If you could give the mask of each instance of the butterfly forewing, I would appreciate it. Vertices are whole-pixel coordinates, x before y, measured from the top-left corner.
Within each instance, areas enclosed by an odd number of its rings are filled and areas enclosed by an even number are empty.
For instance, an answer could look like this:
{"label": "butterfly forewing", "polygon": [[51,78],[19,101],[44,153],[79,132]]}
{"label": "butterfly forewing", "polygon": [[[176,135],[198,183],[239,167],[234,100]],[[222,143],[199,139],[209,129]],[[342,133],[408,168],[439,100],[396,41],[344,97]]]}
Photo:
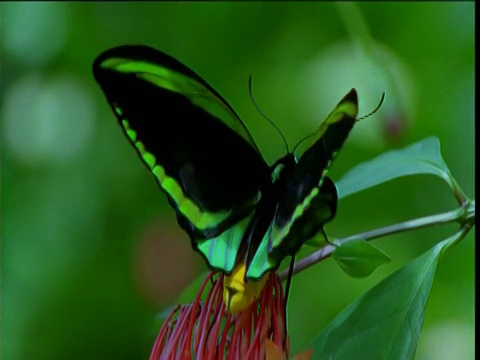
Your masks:
{"label": "butterfly forewing", "polygon": [[259,243],[258,249],[252,258],[246,277],[257,278],[267,271],[277,268],[286,256],[295,254],[305,242],[309,240],[323,229],[323,225],[335,216],[338,197],[336,187],[333,181],[326,176],[328,168],[345,141],[354,125],[358,108],[358,100],[356,91],[352,89],[339,103],[315,133],[310,145],[290,172],[286,174],[279,173],[285,184],[280,194],[271,225]]}
{"label": "butterfly forewing", "polygon": [[[170,203],[176,210],[180,225],[190,234],[194,247],[198,246],[198,240],[216,237],[248,215],[260,197],[260,190],[270,179],[269,169],[248,131],[233,110],[222,97],[194,72],[170,56],[148,47],[132,45],[113,48],[100,55],[94,63],[93,72],[126,135],[167,195]],[[211,262],[216,251],[210,246],[204,255]],[[218,242],[227,241],[225,237]]]}
{"label": "butterfly forewing", "polygon": [[354,125],[358,110],[358,100],[356,91],[352,89],[339,103],[322,124],[316,133],[311,146],[304,152],[287,183],[286,190],[282,195],[279,202],[270,237],[270,251],[274,257],[289,254],[298,250],[300,246],[318,231],[324,223],[332,219],[336,212],[337,192],[334,184],[330,179],[324,182],[328,168],[345,141]]}

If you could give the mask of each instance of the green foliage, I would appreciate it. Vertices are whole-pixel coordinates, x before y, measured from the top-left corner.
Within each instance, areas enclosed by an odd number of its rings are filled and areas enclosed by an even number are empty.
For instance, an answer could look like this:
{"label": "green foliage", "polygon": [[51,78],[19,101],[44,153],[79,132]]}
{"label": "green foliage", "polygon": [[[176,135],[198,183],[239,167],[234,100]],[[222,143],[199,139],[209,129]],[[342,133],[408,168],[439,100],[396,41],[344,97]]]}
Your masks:
{"label": "green foliage", "polygon": [[450,242],[446,239],[433,248],[381,282],[356,300],[338,315],[313,341],[314,354],[320,359],[326,358],[345,359],[412,359],[416,350],[427,303],[439,258],[443,248]]}
{"label": "green foliage", "polygon": [[333,258],[347,274],[355,278],[360,278],[368,276],[380,265],[390,262],[391,260],[385,253],[373,245],[363,240],[352,240],[354,241],[349,241],[342,244],[334,251]]}
{"label": "green foliage", "polygon": [[[438,262],[443,253],[464,238],[473,225],[475,201],[466,200],[459,209],[462,215],[451,219],[461,222],[461,229],[449,238],[437,244],[433,248],[382,281],[356,300],[338,315],[312,342],[315,355],[319,358],[352,359],[411,359],[415,355],[430,293]],[[344,196],[402,176],[425,173],[438,176],[446,180],[451,184],[456,184],[441,156],[439,139],[428,138],[404,149],[385,153],[372,160],[358,165],[344,176]],[[365,241],[357,239],[341,243],[333,253],[333,257],[343,270],[352,277],[364,277],[370,275],[376,267],[390,260],[384,253]],[[427,220],[418,219],[404,225],[402,230],[412,229],[427,224]],[[439,217],[436,225],[444,222]],[[453,186],[452,191],[458,191]]]}
{"label": "green foliage", "polygon": [[354,167],[345,174],[337,184],[338,188],[339,198],[343,198],[355,193],[394,179],[404,176],[419,174],[430,174],[438,176],[450,183],[451,175],[440,153],[440,143],[437,137],[430,137],[399,150],[393,150],[380,155],[370,161],[364,162]]}

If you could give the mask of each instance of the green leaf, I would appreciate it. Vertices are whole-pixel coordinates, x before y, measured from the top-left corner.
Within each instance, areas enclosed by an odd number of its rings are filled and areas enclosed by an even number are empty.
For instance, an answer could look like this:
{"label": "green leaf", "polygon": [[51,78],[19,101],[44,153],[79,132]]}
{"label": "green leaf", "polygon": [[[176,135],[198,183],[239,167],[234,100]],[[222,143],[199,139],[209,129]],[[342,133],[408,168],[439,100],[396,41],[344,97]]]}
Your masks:
{"label": "green leaf", "polygon": [[382,251],[370,243],[364,240],[355,240],[346,242],[341,245],[334,251],[332,256],[341,268],[349,275],[356,278],[361,278],[369,276],[378,266],[385,264],[391,261],[389,257]]}
{"label": "green leaf", "polygon": [[428,299],[440,255],[447,248],[461,236],[458,232],[455,236],[443,241],[390,276],[382,281],[346,308],[312,341],[315,357],[323,359],[412,359],[416,350],[424,316],[426,304]]}
{"label": "green leaf", "polygon": [[356,166],[350,170],[337,182],[338,194],[339,199],[368,188],[372,187],[399,177],[417,174],[430,174],[439,176],[446,181],[451,188],[453,187],[453,181],[450,172],[441,155],[440,148],[440,143],[437,137],[428,137],[416,143],[399,150],[394,150],[384,153],[369,161],[364,162]]}

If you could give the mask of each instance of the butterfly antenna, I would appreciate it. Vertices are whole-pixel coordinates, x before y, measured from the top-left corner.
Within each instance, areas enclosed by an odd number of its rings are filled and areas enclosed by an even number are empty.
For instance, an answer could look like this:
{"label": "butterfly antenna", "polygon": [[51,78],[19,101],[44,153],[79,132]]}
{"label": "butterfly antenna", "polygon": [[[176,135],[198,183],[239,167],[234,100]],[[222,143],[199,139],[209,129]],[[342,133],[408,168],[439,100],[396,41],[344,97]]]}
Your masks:
{"label": "butterfly antenna", "polygon": [[385,99],[387,93],[383,92],[379,103],[375,109],[368,114],[356,119],[355,121],[358,122],[367,118],[374,114],[379,110],[383,103]]}
{"label": "butterfly antenna", "polygon": [[301,139],[295,146],[292,151],[293,154],[295,151],[301,143],[302,143],[306,140],[315,135],[318,131],[317,129],[316,131],[315,131]]}
{"label": "butterfly antenna", "polygon": [[[375,109],[368,114],[359,118],[358,117],[355,121],[357,122],[365,119],[371,116],[377,112],[380,108],[385,100],[386,94],[387,93],[383,92],[379,103]],[[301,139],[295,146],[292,152],[294,153],[295,151],[298,147],[300,145],[306,140],[315,135],[322,128],[318,128],[317,130]]]}
{"label": "butterfly antenna", "polygon": [[289,153],[289,149],[288,144],[284,135],[277,125],[264,114],[257,104],[254,99],[252,87],[252,75],[249,75],[249,94],[252,102],[255,107],[260,114],[275,128],[280,135],[283,141],[287,151],[287,153]]}

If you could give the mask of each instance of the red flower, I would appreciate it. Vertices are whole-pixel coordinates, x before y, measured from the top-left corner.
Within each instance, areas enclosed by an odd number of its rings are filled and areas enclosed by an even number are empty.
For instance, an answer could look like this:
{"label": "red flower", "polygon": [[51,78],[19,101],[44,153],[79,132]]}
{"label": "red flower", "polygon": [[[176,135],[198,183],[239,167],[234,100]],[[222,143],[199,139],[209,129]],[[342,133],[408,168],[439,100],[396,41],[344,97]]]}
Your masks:
{"label": "red flower", "polygon": [[[268,355],[268,359],[281,359],[289,354],[289,341],[286,329],[286,310],[282,285],[276,273],[269,273],[258,281],[243,282],[245,268],[240,266],[233,273],[230,277],[220,274],[211,272],[204,281],[196,298],[191,304],[178,306],[173,310],[165,321],[158,335],[149,359],[265,359]],[[204,292],[207,296],[202,300]]]}

